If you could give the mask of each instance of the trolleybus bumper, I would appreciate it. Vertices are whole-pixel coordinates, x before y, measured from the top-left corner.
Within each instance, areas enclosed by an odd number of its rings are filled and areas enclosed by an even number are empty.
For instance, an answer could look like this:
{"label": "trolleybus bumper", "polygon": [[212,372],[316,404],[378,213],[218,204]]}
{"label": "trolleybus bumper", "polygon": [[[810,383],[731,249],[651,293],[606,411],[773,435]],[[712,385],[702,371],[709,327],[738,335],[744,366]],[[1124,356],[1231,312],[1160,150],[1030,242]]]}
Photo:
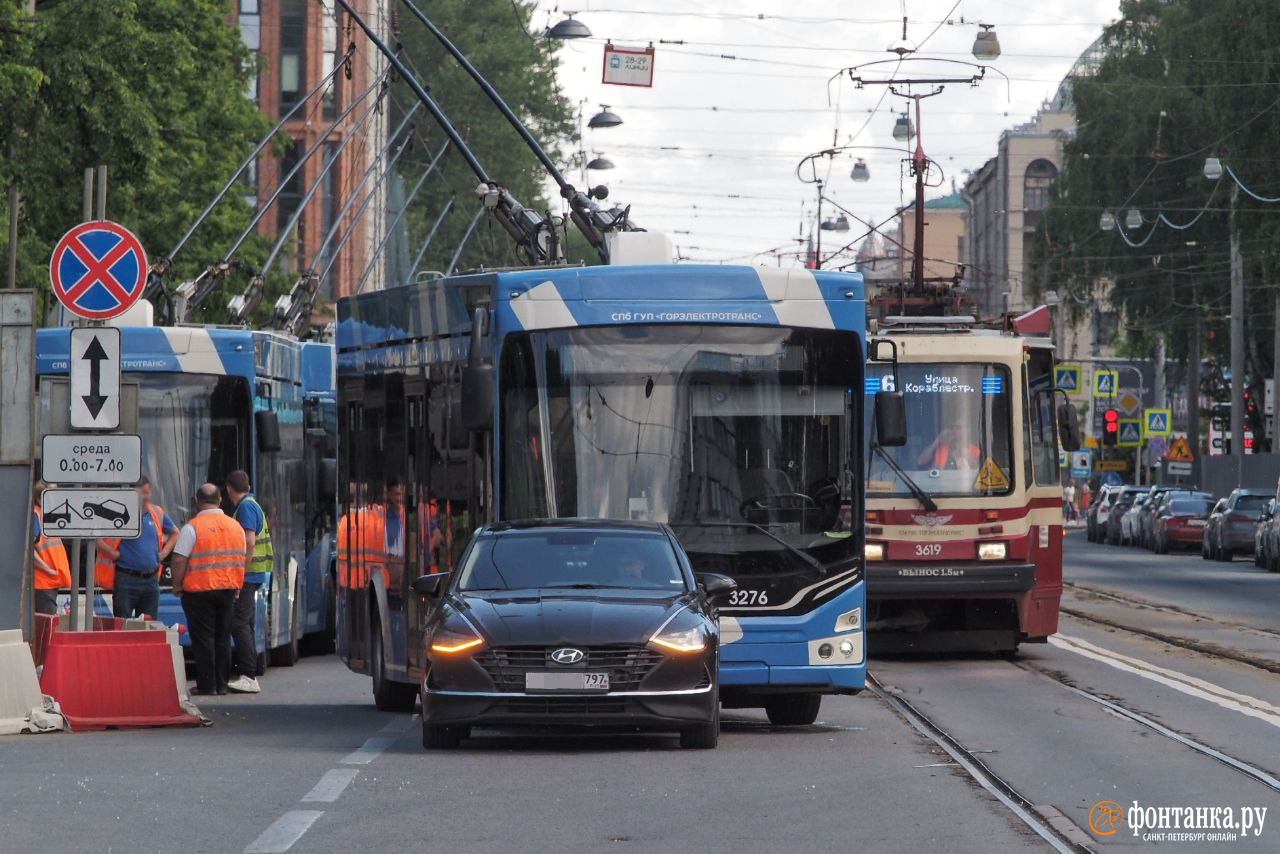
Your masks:
{"label": "trolleybus bumper", "polygon": [[1036,565],[1027,563],[1002,562],[955,561],[930,564],[898,562],[872,562],[867,565],[868,599],[901,598],[929,598],[939,596],[951,596],[1022,593],[1032,589],[1036,582]]}

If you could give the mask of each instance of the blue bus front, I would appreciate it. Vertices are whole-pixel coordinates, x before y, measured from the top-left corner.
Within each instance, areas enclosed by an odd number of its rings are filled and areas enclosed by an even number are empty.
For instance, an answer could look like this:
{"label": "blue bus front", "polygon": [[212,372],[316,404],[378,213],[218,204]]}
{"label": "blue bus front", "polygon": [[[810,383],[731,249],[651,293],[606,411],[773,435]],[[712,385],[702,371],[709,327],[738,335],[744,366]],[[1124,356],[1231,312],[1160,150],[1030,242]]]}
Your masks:
{"label": "blue bus front", "polygon": [[679,265],[535,270],[497,274],[492,350],[498,385],[494,440],[498,518],[579,516],[663,521],[674,527],[697,570],[733,576],[740,587],[722,607],[721,698],[727,706],[778,706],[777,698],[805,699],[815,715],[820,694],[856,692],[865,686],[862,491],[860,444],[865,315],[861,275],[745,267]]}
{"label": "blue bus front", "polygon": [[[123,382],[138,386],[138,431],[142,440],[142,470],[152,482],[154,499],[179,527],[193,514],[193,493],[204,482],[222,483],[227,473],[238,468],[248,472],[268,513],[277,550],[277,569],[285,568],[285,587],[301,555],[302,528],[294,523],[288,487],[298,466],[301,437],[301,409],[297,342],[279,336],[245,330],[139,326],[121,328]],[[69,335],[66,328],[39,329],[37,337],[37,372],[41,377],[67,374]],[[268,614],[273,589],[265,587],[258,594],[256,606],[257,652],[263,656],[269,648],[287,642],[292,626],[274,624]],[[254,411],[269,410],[279,413],[283,451],[262,455],[256,452]],[[180,600],[167,591],[168,569],[161,578],[162,594],[157,618],[169,625],[186,623]],[[290,597],[287,591],[279,597],[287,615]],[[42,414],[42,424],[49,423],[47,412]],[[184,632],[181,643],[190,644]]]}

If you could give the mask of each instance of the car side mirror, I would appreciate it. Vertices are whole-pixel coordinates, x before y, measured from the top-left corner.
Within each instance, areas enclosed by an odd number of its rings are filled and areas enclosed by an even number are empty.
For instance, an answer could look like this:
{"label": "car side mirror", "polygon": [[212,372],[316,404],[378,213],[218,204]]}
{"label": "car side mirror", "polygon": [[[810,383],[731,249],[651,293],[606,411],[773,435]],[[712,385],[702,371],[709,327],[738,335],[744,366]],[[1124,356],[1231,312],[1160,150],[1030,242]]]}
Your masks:
{"label": "car side mirror", "polygon": [[698,576],[699,583],[708,598],[713,599],[721,598],[738,589],[738,583],[730,577],[715,573],[703,573]]}
{"label": "car side mirror", "polygon": [[411,587],[416,594],[431,598],[437,598],[443,590],[444,584],[448,577],[448,573],[433,573],[420,576],[412,582]]}
{"label": "car side mirror", "polygon": [[904,395],[899,391],[880,390],[875,393],[875,422],[877,443],[884,447],[903,447],[907,441],[907,421]]}

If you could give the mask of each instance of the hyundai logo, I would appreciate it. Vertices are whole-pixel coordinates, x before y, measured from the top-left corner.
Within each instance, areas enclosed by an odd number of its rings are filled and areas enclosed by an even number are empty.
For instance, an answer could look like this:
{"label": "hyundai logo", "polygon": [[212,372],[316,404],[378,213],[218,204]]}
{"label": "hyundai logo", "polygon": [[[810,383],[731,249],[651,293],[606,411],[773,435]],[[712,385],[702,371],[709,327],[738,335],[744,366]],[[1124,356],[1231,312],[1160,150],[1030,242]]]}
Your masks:
{"label": "hyundai logo", "polygon": [[585,654],[582,650],[574,648],[561,648],[554,651],[550,654],[550,659],[555,663],[563,665],[573,665],[581,662],[585,659]]}

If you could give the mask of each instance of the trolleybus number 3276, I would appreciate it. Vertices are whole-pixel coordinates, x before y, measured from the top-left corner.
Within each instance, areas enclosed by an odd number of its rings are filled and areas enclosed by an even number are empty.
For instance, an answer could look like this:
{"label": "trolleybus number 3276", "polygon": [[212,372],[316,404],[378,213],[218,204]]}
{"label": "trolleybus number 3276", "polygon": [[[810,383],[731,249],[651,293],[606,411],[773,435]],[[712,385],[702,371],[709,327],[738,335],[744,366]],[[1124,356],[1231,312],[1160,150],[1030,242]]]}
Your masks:
{"label": "trolleybus number 3276", "polygon": [[731,592],[729,601],[730,605],[763,605],[768,604],[768,595],[766,590],[741,589]]}

